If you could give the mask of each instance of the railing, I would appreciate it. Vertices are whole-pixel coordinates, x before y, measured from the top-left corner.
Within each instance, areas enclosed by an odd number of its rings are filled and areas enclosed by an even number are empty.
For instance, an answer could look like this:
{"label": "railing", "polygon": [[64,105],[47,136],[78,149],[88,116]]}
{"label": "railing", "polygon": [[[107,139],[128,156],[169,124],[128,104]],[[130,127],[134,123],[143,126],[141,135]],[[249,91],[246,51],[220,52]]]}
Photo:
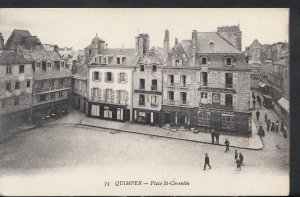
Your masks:
{"label": "railing", "polygon": [[167,101],[169,105],[175,105],[175,100],[169,100]]}
{"label": "railing", "polygon": [[233,84],[225,84],[225,88],[233,88]]}
{"label": "railing", "polygon": [[207,86],[209,84],[206,82],[202,82],[202,86]]}
{"label": "railing", "polygon": [[139,102],[139,106],[145,106],[145,102]]}
{"label": "railing", "polygon": [[115,104],[127,105],[127,100],[118,100],[108,99],[96,97],[90,96],[89,100],[97,102],[102,102],[106,103]]}
{"label": "railing", "polygon": [[34,94],[38,94],[48,92],[59,90],[63,89],[67,89],[71,88],[71,85],[55,85],[57,86],[53,86],[42,88],[35,88],[34,90]]}
{"label": "railing", "polygon": [[158,107],[158,103],[151,103],[151,107]]}

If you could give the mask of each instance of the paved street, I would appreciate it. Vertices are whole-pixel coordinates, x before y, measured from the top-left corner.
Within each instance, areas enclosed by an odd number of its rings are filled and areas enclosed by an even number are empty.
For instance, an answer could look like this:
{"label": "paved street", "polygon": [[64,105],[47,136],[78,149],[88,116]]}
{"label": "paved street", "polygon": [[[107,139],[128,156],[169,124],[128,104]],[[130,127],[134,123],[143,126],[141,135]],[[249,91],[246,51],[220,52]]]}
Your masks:
{"label": "paved street", "polygon": [[[223,195],[226,190],[230,196],[237,193],[247,195],[249,191],[258,192],[255,194],[274,194],[278,192],[286,195],[288,190],[287,182],[289,169],[288,160],[288,146],[280,145],[280,150],[276,147],[274,140],[281,142],[282,137],[278,135],[267,135],[264,141],[266,148],[260,151],[246,150],[240,150],[245,156],[245,165],[240,172],[236,171],[233,149],[228,153],[224,153],[224,147],[157,137],[139,135],[123,132],[118,132],[105,129],[93,128],[71,124],[52,125],[28,131],[20,134],[15,138],[0,145],[0,166],[1,170],[0,187],[0,193],[6,195],[45,195],[45,191],[50,195],[82,195],[86,194],[137,195],[145,189],[152,195],[168,191],[170,195],[175,194],[207,195],[214,191],[216,195]],[[112,186],[108,188],[103,187],[104,181],[133,180],[148,181],[155,180],[160,181],[165,180],[190,181],[190,187],[166,187],[136,186],[136,191],[126,190],[126,186],[120,187]],[[204,153],[209,153],[212,169],[203,171]],[[213,188],[218,188],[224,193],[220,193]],[[273,189],[278,187],[279,191]]]}

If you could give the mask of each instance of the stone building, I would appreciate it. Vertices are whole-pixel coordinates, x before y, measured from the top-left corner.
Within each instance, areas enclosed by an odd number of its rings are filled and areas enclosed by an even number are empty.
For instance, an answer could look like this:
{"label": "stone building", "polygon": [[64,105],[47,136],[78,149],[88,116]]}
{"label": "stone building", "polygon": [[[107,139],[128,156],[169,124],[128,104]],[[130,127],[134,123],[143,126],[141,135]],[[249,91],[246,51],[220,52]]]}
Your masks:
{"label": "stone building", "polygon": [[25,59],[20,55],[15,52],[11,51],[2,51],[0,54],[0,104],[1,108],[0,113],[0,130],[6,130],[12,128],[17,125],[25,121],[30,120],[31,114],[31,101],[32,93],[33,75],[31,66],[30,62]]}
{"label": "stone building", "polygon": [[159,50],[155,48],[151,48],[149,52],[142,53],[139,61],[134,72],[133,79],[133,104],[134,118],[134,122],[144,124],[157,125],[161,123],[160,119],[161,119],[160,115],[162,106],[162,74],[163,60]]}
{"label": "stone building", "polygon": [[[104,119],[120,121],[132,121],[132,106],[133,100],[132,96],[133,88],[133,72],[138,60],[137,56],[138,52],[138,49],[114,48],[108,48],[100,47],[101,51],[97,51],[97,54],[93,56],[91,61],[88,65],[88,108],[87,115],[93,117]],[[106,46],[104,41],[98,38],[94,38],[93,41],[97,40],[102,42],[101,44]]]}
{"label": "stone building", "polygon": [[[246,62],[243,54],[240,50],[239,44],[241,39],[241,32],[237,31],[236,35],[232,33],[231,29],[240,30],[235,27],[233,28],[227,27],[219,27],[217,32],[202,32],[192,31],[192,40],[184,40],[180,43],[175,39],[175,45],[168,54],[167,63],[163,68],[163,100],[162,119],[165,125],[181,129],[192,128],[204,128],[209,129],[214,128],[222,132],[227,132],[232,134],[251,135],[251,111],[249,110],[250,98],[250,71]],[[228,35],[225,33],[228,29]]]}
{"label": "stone building", "polygon": [[65,67],[65,63],[57,51],[47,51],[41,47],[36,47],[31,50],[21,49],[20,50],[26,59],[31,62],[32,67],[33,71],[33,77],[34,81],[33,86],[32,107],[34,120],[51,116],[58,115],[65,112],[68,107],[68,103],[71,87],[71,79],[72,75],[70,71]]}
{"label": "stone building", "polygon": [[96,35],[93,39],[92,38],[91,44],[86,47],[85,47],[84,51],[85,59],[85,63],[88,64],[92,59],[92,57],[96,56],[98,54],[106,48],[106,46],[105,41],[99,38],[97,34]]}

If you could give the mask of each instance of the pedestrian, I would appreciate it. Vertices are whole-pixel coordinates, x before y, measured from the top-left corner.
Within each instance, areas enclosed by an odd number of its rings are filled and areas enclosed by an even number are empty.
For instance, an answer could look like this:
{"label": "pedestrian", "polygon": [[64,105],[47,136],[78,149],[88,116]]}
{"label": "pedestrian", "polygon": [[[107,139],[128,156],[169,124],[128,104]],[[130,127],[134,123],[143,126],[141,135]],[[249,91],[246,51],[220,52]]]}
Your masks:
{"label": "pedestrian", "polygon": [[205,160],[204,169],[202,170],[206,170],[206,166],[207,164],[210,169],[211,169],[209,158],[207,152],[205,155]]}
{"label": "pedestrian", "polygon": [[269,118],[268,120],[268,124],[271,125],[271,122]]}
{"label": "pedestrian", "polygon": [[284,128],[284,124],[282,120],[281,123],[281,127],[280,131],[283,132]]}
{"label": "pedestrian", "polygon": [[253,108],[255,108],[256,101],[254,99],[253,102]]}
{"label": "pedestrian", "polygon": [[214,142],[215,132],[213,128],[211,132],[212,144],[214,144]]}
{"label": "pedestrian", "polygon": [[265,132],[262,126],[260,125],[259,127],[258,134],[260,137],[264,137],[265,136]]}
{"label": "pedestrian", "polygon": [[218,131],[216,134],[216,143],[219,144],[219,135],[220,135]]}
{"label": "pedestrian", "polygon": [[236,161],[238,158],[238,153],[236,149],[235,151],[235,154],[234,157]]}
{"label": "pedestrian", "polygon": [[274,132],[275,130],[275,126],[274,122],[272,122],[271,127],[271,131]]}
{"label": "pedestrian", "polygon": [[252,92],[252,97],[254,101],[256,97],[255,96],[254,92]]}
{"label": "pedestrian", "polygon": [[239,159],[242,167],[243,165],[244,167],[244,163],[243,160],[244,162],[244,158],[242,154],[242,153],[239,153]]}
{"label": "pedestrian", "polygon": [[266,124],[268,120],[268,116],[266,112],[265,114],[265,120]]}
{"label": "pedestrian", "polygon": [[241,163],[240,159],[237,159],[236,162],[237,166],[237,170],[240,170],[241,172]]}
{"label": "pedestrian", "polygon": [[287,131],[285,126],[284,125],[283,134],[284,138],[287,139]]}
{"label": "pedestrian", "polygon": [[267,131],[271,130],[270,129],[270,122],[268,120],[267,125]]}
{"label": "pedestrian", "polygon": [[279,130],[279,121],[277,120],[275,124],[276,130],[277,133]]}
{"label": "pedestrian", "polygon": [[226,139],[225,142],[226,147],[225,152],[229,151],[229,147],[230,141],[229,143],[228,139]]}
{"label": "pedestrian", "polygon": [[256,112],[257,121],[259,121],[260,113],[258,108]]}

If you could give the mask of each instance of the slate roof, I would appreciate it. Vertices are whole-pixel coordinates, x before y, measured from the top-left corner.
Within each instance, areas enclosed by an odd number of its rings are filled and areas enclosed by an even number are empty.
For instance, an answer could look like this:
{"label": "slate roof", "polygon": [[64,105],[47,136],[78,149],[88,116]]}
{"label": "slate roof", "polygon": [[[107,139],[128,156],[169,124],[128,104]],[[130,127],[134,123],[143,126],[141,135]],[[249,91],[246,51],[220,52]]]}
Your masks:
{"label": "slate roof", "polygon": [[161,64],[163,59],[162,53],[160,52],[158,48],[152,47],[149,52],[142,56],[139,62],[139,63],[148,64]]}
{"label": "slate roof", "polygon": [[100,38],[96,35],[92,40],[91,44],[86,47],[84,48],[86,49],[91,48],[95,49],[93,48],[98,48],[98,43],[101,42],[106,42]]}
{"label": "slate roof", "polygon": [[35,80],[42,80],[47,79],[60,78],[71,77],[72,75],[71,71],[67,69],[62,69],[64,70],[59,70],[43,72],[35,72],[33,76]]}
{"label": "slate roof", "polygon": [[30,61],[38,61],[36,60],[45,61],[59,61],[63,60],[59,53],[55,51],[47,51],[43,48],[41,47],[37,47],[32,50],[24,50],[23,54],[25,58],[29,60]]}
{"label": "slate roof", "polygon": [[40,40],[35,36],[32,36],[28,30],[20,30],[14,29],[14,30],[8,39],[4,47],[7,50],[16,50],[18,46],[22,46],[27,49],[31,49],[36,46],[40,46],[42,45]]}
{"label": "slate roof", "polygon": [[24,57],[20,55],[15,52],[11,51],[4,51],[0,52],[0,65],[4,65],[21,64],[30,64],[30,62],[24,58]]}
{"label": "slate roof", "polygon": [[80,79],[85,80],[87,79],[87,70],[88,70],[86,65],[80,65],[82,66],[78,66],[77,69],[78,69],[76,74],[74,74],[74,78],[76,79]]}

